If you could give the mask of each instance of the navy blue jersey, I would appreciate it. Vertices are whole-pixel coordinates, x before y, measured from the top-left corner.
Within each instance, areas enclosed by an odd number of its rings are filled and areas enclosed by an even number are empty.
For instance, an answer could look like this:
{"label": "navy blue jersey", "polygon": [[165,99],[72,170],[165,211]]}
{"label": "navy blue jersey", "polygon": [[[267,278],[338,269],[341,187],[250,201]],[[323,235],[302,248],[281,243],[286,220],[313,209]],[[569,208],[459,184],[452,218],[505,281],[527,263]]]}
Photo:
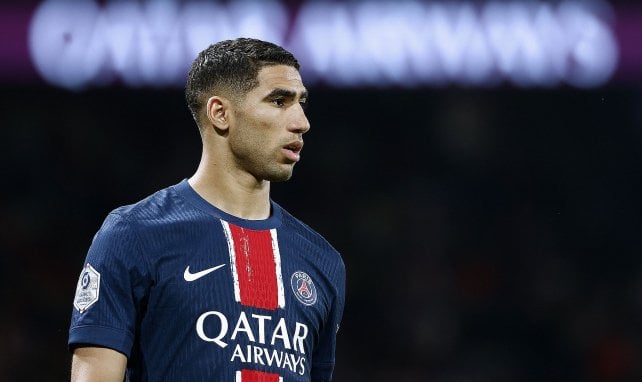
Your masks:
{"label": "navy blue jersey", "polygon": [[239,219],[216,208],[200,197],[185,180],[178,184],[160,191],[136,204],[119,208],[110,213],[94,238],[78,282],[69,336],[69,348],[90,345],[111,348],[128,356],[127,379],[133,381],[169,380],[250,382],[307,381],[330,381],[334,365],[335,340],[344,305],[345,269],[339,254],[319,235],[272,202],[270,218],[260,221]]}

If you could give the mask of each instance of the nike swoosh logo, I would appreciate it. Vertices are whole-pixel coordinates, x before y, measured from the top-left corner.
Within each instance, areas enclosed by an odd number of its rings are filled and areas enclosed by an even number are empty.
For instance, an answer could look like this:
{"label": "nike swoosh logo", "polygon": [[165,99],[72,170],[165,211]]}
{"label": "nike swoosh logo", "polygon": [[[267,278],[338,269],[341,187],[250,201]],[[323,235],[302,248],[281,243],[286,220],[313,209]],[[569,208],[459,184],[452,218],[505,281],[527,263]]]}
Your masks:
{"label": "nike swoosh logo", "polygon": [[189,282],[191,282],[201,278],[206,275],[221,268],[225,266],[227,264],[222,264],[217,266],[210,268],[205,269],[201,271],[195,273],[191,273],[190,271],[190,267],[188,265],[184,272],[184,279]]}

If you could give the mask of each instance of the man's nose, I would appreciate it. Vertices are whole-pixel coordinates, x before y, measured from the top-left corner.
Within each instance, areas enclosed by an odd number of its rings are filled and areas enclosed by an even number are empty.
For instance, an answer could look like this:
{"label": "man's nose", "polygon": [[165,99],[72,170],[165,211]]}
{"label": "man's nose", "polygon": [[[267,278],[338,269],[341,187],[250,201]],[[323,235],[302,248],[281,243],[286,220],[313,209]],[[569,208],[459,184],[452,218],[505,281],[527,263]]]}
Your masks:
{"label": "man's nose", "polygon": [[295,114],[289,128],[290,131],[302,134],[310,130],[310,124],[301,105],[297,105],[296,108]]}

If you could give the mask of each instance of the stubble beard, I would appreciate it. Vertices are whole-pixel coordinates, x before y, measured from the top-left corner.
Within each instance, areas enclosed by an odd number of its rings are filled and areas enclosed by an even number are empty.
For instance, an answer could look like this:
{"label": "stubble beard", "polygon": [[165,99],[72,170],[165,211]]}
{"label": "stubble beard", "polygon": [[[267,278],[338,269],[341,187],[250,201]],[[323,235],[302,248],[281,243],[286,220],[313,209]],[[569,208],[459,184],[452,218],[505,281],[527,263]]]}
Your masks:
{"label": "stubble beard", "polygon": [[[283,182],[289,180],[292,176],[295,163],[287,162],[283,162],[280,152],[282,145],[278,145],[270,150],[266,150],[265,145],[270,144],[261,142],[261,138],[247,133],[231,138],[230,144],[231,154],[234,158],[237,167],[250,174],[259,182],[263,181],[276,182]],[[252,142],[249,146],[246,142]],[[256,126],[251,128],[258,129]]]}
{"label": "stubble beard", "polygon": [[271,158],[269,159],[260,155],[251,154],[244,158],[237,158],[238,166],[242,167],[247,172],[253,176],[258,182],[264,181],[273,182],[284,182],[290,180],[293,174],[294,164],[280,163],[276,158]]}
{"label": "stubble beard", "polygon": [[263,169],[262,179],[271,182],[283,182],[288,181],[292,177],[294,164],[290,165],[286,165],[278,163],[275,163]]}

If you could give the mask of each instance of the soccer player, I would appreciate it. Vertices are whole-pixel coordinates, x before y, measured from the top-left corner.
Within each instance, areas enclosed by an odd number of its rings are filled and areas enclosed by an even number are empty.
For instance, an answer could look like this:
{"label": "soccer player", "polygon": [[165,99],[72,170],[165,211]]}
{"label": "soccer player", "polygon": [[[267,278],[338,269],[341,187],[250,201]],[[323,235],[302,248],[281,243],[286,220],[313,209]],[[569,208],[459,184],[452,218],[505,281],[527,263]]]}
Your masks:
{"label": "soccer player", "polygon": [[93,240],[77,284],[68,345],[73,352],[72,381],[210,381],[225,382],[330,381],[334,365],[335,340],[344,305],[345,267],[338,253],[322,237],[270,199],[270,182],[288,180],[301,156],[304,134],[311,128],[304,112],[307,95],[295,57],[279,46],[259,40],[243,38],[215,43],[199,54],[192,65],[186,85],[186,100],[199,128],[203,146],[200,164],[192,177],[160,191],[135,204],[118,208],[109,214]]}

